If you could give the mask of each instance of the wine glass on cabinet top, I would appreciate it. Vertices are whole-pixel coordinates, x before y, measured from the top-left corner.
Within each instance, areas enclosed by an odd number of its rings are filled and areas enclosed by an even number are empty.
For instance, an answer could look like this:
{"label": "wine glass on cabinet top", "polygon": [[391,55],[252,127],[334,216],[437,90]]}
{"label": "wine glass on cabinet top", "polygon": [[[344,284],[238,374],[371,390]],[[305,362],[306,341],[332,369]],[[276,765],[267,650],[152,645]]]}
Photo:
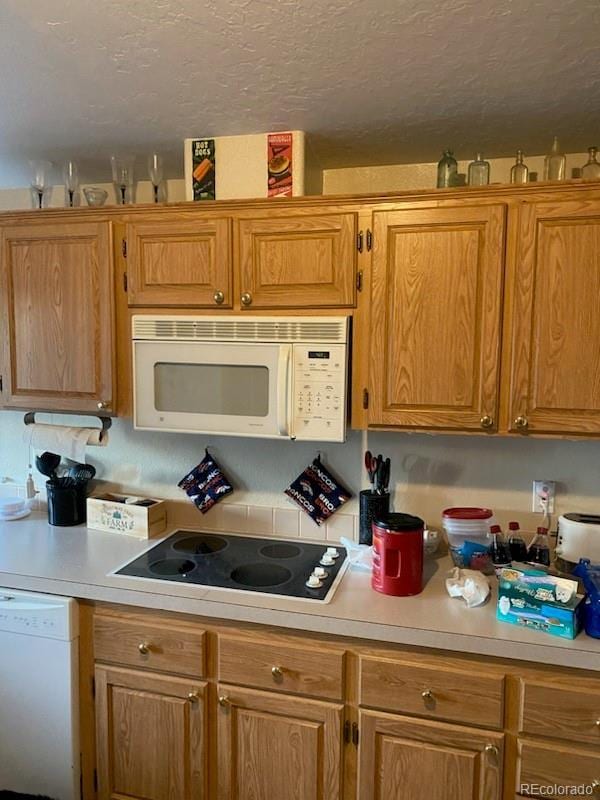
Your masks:
{"label": "wine glass on cabinet top", "polygon": [[159,196],[161,184],[163,180],[163,161],[162,156],[156,153],[152,153],[148,158],[148,172],[153,188],[153,198],[155,203],[160,202],[160,196]]}
{"label": "wine glass on cabinet top", "polygon": [[133,202],[134,168],[134,156],[124,155],[119,156],[113,155],[111,159],[112,176],[117,199],[117,203],[122,205]]}
{"label": "wine glass on cabinet top", "polygon": [[53,165],[52,162],[45,160],[30,160],[31,178],[30,185],[33,195],[34,207],[41,209],[44,207],[44,203],[45,193],[48,187],[50,171]]}
{"label": "wine glass on cabinet top", "polygon": [[63,177],[65,189],[65,198],[67,206],[72,208],[76,203],[79,186],[78,168],[76,163],[73,161],[68,161],[64,164],[63,171]]}

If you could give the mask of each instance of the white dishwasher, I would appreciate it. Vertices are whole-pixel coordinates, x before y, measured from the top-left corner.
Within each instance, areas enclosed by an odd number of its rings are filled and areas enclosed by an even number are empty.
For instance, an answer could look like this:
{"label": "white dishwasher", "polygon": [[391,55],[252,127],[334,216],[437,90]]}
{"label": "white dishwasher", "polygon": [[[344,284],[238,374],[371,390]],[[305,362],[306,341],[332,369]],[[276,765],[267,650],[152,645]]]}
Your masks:
{"label": "white dishwasher", "polygon": [[78,710],[78,611],[76,601],[70,598],[0,588],[0,790],[48,796],[56,800],[74,800],[80,796],[80,764]]}

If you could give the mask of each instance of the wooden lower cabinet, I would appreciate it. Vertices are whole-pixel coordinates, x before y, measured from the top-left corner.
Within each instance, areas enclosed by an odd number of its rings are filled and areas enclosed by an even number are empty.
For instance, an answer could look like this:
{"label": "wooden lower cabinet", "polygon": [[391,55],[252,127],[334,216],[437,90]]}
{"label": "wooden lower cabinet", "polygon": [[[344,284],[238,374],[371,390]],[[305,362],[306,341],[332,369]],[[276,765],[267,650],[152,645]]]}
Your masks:
{"label": "wooden lower cabinet", "polygon": [[342,787],[342,732],[343,706],[339,704],[241,688],[220,683],[218,687],[219,703],[217,727],[218,785],[217,796],[219,800],[321,800],[340,800]]}
{"label": "wooden lower cabinet", "polygon": [[205,705],[206,683],[122,668],[97,666],[95,672],[96,694],[98,800],[205,800],[207,777],[205,759]]}
{"label": "wooden lower cabinet", "polygon": [[436,722],[368,711],[360,711],[359,800],[500,800],[502,788],[503,734]]}

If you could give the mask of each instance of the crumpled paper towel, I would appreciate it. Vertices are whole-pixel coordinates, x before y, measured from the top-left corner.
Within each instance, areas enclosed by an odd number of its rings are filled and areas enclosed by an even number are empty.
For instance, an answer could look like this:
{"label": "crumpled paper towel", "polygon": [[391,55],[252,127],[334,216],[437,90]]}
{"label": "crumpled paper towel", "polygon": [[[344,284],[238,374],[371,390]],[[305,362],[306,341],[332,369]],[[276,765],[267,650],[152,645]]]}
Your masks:
{"label": "crumpled paper towel", "polygon": [[473,570],[456,568],[450,572],[446,582],[446,587],[448,594],[452,597],[462,597],[469,608],[478,606],[484,604],[491,592],[490,586],[485,576],[480,572]]}

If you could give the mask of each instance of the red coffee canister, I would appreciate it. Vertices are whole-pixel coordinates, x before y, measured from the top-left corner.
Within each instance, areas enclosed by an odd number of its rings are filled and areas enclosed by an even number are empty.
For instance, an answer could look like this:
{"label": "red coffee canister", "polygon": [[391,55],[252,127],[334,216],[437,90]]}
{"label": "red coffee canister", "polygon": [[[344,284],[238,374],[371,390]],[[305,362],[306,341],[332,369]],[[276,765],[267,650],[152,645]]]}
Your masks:
{"label": "red coffee canister", "polygon": [[374,520],[372,525],[373,537],[373,549],[372,588],[385,594],[397,596],[407,596],[419,594],[423,587],[423,542],[424,522],[420,518],[402,513],[391,513]]}

